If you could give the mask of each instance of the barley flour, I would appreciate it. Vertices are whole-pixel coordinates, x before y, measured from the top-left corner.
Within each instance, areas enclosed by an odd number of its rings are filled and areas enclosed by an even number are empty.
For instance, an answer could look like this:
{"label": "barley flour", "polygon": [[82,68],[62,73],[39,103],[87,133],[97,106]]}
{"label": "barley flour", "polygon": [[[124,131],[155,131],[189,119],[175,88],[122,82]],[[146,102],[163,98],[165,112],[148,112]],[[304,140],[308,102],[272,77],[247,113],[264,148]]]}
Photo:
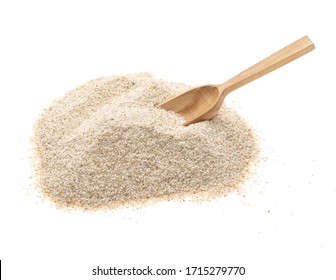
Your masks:
{"label": "barley flour", "polygon": [[227,189],[236,187],[243,181],[251,163],[255,157],[257,149],[255,140],[251,129],[237,113],[223,105],[217,117],[212,120],[191,125],[187,127],[182,126],[183,119],[173,113],[157,108],[157,104],[189,88],[185,85],[155,79],[149,74],[141,74],[106,77],[92,80],[69,92],[42,112],[34,127],[33,145],[37,184],[43,194],[58,205],[89,209],[108,208],[126,204],[132,204],[158,198],[166,199],[193,195],[202,196],[214,196],[223,194]]}

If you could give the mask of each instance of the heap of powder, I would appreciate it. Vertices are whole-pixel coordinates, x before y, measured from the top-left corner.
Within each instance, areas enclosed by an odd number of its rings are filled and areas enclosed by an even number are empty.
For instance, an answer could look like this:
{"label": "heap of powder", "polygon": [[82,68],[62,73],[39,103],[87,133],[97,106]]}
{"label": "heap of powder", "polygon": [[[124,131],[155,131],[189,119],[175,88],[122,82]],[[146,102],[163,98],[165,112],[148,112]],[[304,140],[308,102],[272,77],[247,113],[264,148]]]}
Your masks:
{"label": "heap of powder", "polygon": [[148,73],[140,73],[121,76],[104,77],[90,81],[68,93],[42,112],[34,127],[33,146],[37,183],[43,194],[58,205],[87,209],[106,208],[142,202],[152,199],[166,199],[193,195],[210,196],[224,194],[228,188],[236,187],[243,181],[256,154],[257,148],[253,133],[248,125],[237,113],[223,105],[218,115],[214,119],[185,127],[180,125],[185,121],[174,113],[159,109],[156,105],[173,95],[183,92],[188,86],[155,79]]}

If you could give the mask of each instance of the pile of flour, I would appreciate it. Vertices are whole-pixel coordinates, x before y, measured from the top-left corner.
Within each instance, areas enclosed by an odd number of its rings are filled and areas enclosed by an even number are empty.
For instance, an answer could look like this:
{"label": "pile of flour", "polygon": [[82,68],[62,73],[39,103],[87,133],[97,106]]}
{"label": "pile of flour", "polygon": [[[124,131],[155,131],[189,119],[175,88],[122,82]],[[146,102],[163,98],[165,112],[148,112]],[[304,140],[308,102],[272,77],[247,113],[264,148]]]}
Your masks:
{"label": "pile of flour", "polygon": [[127,204],[133,204],[153,199],[166,199],[196,195],[211,197],[225,193],[227,189],[237,187],[245,178],[251,164],[254,160],[257,152],[257,145],[251,129],[237,113],[223,105],[218,115],[214,119],[185,127],[180,125],[185,121],[174,113],[160,109],[156,106],[172,95],[179,94],[190,87],[184,85],[155,79],[149,74],[142,73],[99,78],[88,82],[66,94],[42,112],[34,127],[33,146],[37,184],[43,194],[58,205],[86,209],[109,208]]}

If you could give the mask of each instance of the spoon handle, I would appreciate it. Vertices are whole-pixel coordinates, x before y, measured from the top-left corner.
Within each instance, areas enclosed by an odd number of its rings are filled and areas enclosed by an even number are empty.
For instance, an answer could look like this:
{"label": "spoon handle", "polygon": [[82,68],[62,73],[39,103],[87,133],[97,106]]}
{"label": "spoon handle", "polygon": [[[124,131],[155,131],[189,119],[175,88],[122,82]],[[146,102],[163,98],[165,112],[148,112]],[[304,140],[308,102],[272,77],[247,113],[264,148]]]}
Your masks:
{"label": "spoon handle", "polygon": [[315,47],[311,40],[310,40],[307,35],[280,50],[249,68],[229,80],[223,84],[218,87],[223,90],[223,94],[226,95],[234,90],[239,88],[265,75],[298,58],[313,50]]}

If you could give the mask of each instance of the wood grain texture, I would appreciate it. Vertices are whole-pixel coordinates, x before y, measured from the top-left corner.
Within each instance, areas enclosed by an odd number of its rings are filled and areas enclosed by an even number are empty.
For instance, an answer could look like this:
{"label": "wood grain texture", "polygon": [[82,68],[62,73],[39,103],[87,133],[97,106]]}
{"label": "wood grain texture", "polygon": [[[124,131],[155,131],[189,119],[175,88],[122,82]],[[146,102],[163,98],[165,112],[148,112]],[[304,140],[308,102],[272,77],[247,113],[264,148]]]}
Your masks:
{"label": "wood grain texture", "polygon": [[307,35],[280,50],[247,69],[224,83],[219,85],[206,85],[199,87],[193,88],[175,97],[173,97],[162,103],[159,106],[164,109],[173,111],[181,115],[186,120],[185,125],[211,119],[216,115],[222,104],[226,96],[231,92],[261,77],[302,56],[316,48]]}

